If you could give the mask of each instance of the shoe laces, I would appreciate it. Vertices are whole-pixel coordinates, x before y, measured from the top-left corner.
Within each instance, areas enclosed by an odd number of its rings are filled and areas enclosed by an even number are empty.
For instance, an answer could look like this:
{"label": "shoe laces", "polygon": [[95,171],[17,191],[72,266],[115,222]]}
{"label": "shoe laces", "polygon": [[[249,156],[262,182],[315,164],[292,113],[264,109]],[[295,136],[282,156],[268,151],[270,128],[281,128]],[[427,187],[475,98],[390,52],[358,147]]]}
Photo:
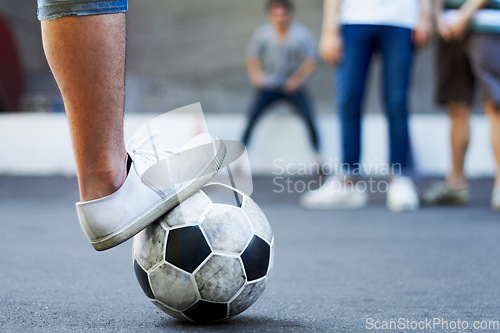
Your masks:
{"label": "shoe laces", "polygon": [[[136,144],[132,144],[133,138],[129,141],[128,148],[129,152],[135,156],[141,157],[144,162],[148,164],[150,163],[157,162],[162,159],[170,156],[176,152],[168,149],[158,149],[154,141],[155,138],[161,134],[157,131],[153,131],[152,133]],[[147,143],[151,144],[152,149],[144,149],[144,147]]]}

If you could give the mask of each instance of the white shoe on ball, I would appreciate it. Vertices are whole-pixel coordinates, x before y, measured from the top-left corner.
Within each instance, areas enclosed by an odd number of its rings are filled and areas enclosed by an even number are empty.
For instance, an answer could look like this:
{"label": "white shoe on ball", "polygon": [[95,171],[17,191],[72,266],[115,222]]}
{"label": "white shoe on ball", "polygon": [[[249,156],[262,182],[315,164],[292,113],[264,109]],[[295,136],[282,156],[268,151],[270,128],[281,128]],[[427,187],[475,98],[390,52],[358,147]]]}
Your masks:
{"label": "white shoe on ball", "polygon": [[[129,239],[194,193],[209,181],[221,167],[226,155],[226,146],[222,141],[204,133],[195,137],[182,147],[170,150],[166,149],[142,150],[142,146],[146,141],[135,143],[131,139],[127,145],[127,150],[132,161],[124,184],[114,193],[105,197],[90,201],[77,203],[76,208],[81,226],[94,248],[99,251],[108,249],[122,243]],[[147,141],[149,145],[155,139],[150,137]]]}

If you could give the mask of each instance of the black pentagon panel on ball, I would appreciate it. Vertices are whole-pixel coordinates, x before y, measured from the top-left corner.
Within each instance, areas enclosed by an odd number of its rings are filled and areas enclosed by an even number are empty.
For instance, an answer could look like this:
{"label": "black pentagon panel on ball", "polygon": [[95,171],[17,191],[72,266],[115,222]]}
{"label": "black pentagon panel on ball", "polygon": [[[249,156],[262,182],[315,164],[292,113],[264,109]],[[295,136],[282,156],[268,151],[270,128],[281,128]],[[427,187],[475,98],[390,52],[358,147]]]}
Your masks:
{"label": "black pentagon panel on ball", "polygon": [[254,236],[249,244],[241,256],[244,266],[248,281],[252,281],[263,277],[267,274],[270,258],[270,246],[263,240],[259,236]]}
{"label": "black pentagon panel on ball", "polygon": [[198,226],[189,226],[176,229],[170,231],[168,236],[166,250],[166,261],[187,272],[191,273],[210,255],[211,251],[209,246]]}
{"label": "black pentagon panel on ball", "polygon": [[182,313],[187,317],[192,320],[196,322],[208,322],[220,320],[226,318],[228,314],[228,305],[223,303],[216,303],[201,300]]}
{"label": "black pentagon panel on ball", "polygon": [[134,268],[137,279],[142,289],[148,298],[153,299],[154,299],[154,296],[150,286],[147,274],[138,263],[134,259]]}
{"label": "black pentagon panel on ball", "polygon": [[228,187],[216,184],[208,185],[204,186],[201,190],[208,196],[213,203],[218,204],[224,204],[233,206],[237,207],[241,207],[243,199],[242,195],[232,189]]}

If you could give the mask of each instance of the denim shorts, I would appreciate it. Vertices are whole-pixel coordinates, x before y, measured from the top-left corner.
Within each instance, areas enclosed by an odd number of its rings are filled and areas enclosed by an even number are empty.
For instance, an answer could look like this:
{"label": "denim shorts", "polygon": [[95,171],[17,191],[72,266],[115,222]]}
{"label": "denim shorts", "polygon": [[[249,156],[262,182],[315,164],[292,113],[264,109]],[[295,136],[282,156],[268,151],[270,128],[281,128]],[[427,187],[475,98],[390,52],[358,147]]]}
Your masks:
{"label": "denim shorts", "polygon": [[127,11],[128,5],[127,0],[38,0],[38,20],[49,20],[66,16],[77,16],[92,15],[116,13]]}

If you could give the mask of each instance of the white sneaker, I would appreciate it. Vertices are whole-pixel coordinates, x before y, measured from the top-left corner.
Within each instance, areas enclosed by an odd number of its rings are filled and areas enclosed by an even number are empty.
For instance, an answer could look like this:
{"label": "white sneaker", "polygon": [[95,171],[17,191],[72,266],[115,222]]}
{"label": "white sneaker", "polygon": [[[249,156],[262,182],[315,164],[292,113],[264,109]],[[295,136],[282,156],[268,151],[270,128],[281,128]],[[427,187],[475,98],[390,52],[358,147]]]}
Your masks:
{"label": "white sneaker", "polygon": [[419,207],[419,199],[416,188],[411,178],[404,176],[395,176],[390,183],[388,189],[386,203],[388,208],[392,211],[396,212],[411,211],[416,211]]}
{"label": "white sneaker", "polygon": [[322,186],[315,190],[304,193],[300,198],[300,203],[304,208],[313,209],[356,209],[364,207],[368,204],[368,194],[365,188],[359,187],[354,184],[346,184],[344,179],[336,177],[330,177]]}
{"label": "white sneaker", "polygon": [[154,153],[141,151],[141,143],[134,145],[128,145],[127,149],[130,157],[133,161],[124,184],[114,193],[105,197],[90,201],[77,203],[76,208],[81,226],[94,248],[99,251],[111,248],[129,239],[194,193],[211,179],[220,168],[226,155],[226,147],[222,141],[211,137],[207,134],[202,134],[192,139],[189,143],[174,151],[155,149]]}
{"label": "white sneaker", "polygon": [[492,193],[491,204],[491,209],[496,212],[500,212],[500,186],[499,186],[495,188]]}

